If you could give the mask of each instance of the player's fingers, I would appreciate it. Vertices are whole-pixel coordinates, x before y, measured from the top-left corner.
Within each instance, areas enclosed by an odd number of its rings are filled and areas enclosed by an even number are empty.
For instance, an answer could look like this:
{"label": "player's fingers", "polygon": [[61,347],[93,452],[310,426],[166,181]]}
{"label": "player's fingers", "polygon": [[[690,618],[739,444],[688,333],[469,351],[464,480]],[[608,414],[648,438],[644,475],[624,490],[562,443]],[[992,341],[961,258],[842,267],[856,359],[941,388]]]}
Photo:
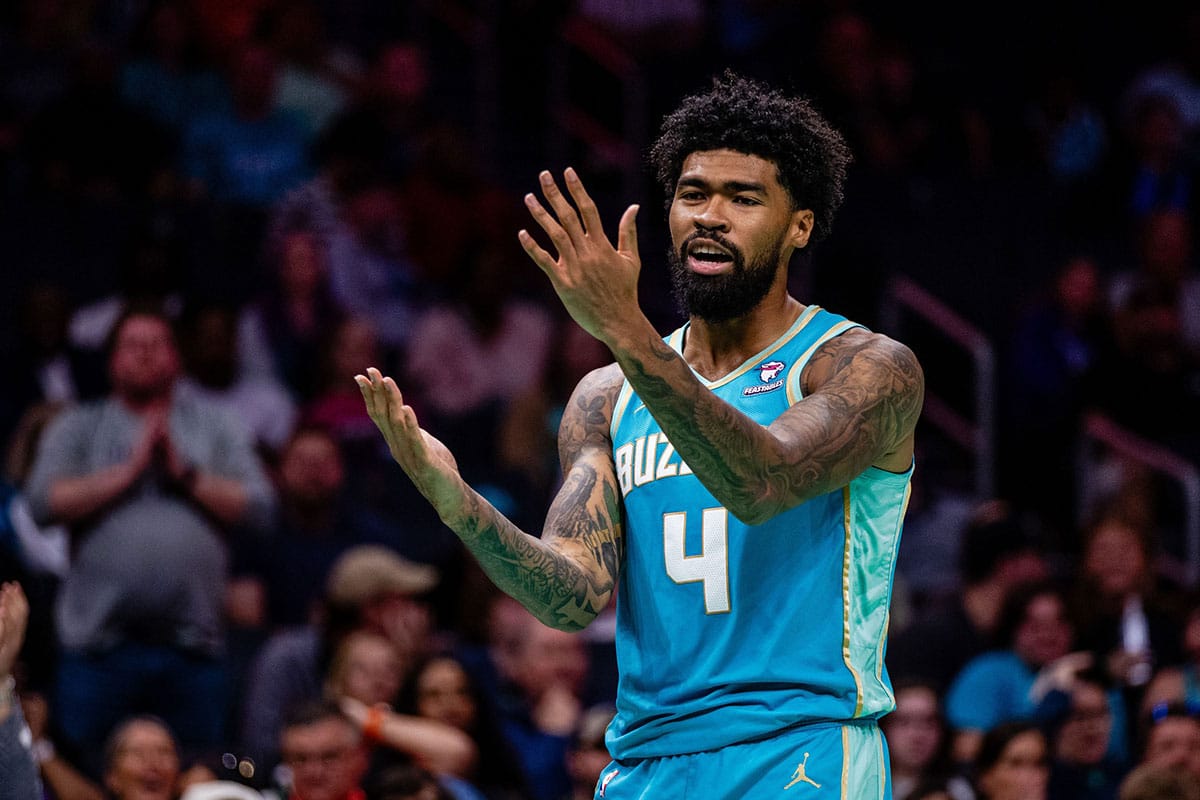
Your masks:
{"label": "player's fingers", "polygon": [[530,234],[523,229],[518,232],[518,239],[523,249],[535,264],[553,280],[556,278],[555,268],[556,264],[555,260],[547,251],[540,247]]}
{"label": "player's fingers", "polygon": [[371,379],[365,375],[360,374],[355,376],[355,381],[358,386],[363,397],[367,412],[371,416],[373,420],[377,418],[378,412],[378,402]]}
{"label": "player's fingers", "polygon": [[387,412],[387,417],[390,423],[407,434],[411,425],[410,419],[412,415],[405,413],[407,409],[404,403],[402,394],[392,377],[384,377],[382,383]]}
{"label": "player's fingers", "polygon": [[[376,368],[368,368],[368,376],[371,382],[371,390],[375,405],[376,421],[381,428],[394,429],[394,417],[392,413],[390,393],[388,386],[389,381],[394,388],[394,381],[386,377]],[[385,434],[389,431],[385,430]]]}
{"label": "player's fingers", "polygon": [[542,205],[533,194],[529,192],[524,199],[527,207],[534,219],[550,238],[560,256],[574,252],[574,244],[571,238],[555,218]]}
{"label": "player's fingers", "polygon": [[638,247],[636,219],[640,206],[635,204],[630,206],[624,213],[619,223],[618,234],[618,250],[629,255],[640,264],[640,259]]}
{"label": "player's fingers", "polygon": [[585,234],[595,240],[605,239],[602,222],[597,207],[585,188],[580,178],[573,168],[569,167],[564,171],[564,182],[574,201],[582,219]]}
{"label": "player's fingers", "polygon": [[552,175],[549,171],[544,170],[538,175],[542,192],[558,219],[559,223],[566,231],[573,242],[579,243],[585,233],[578,214],[567,198],[560,190]]}
{"label": "player's fingers", "polygon": [[358,374],[354,376],[354,380],[362,395],[368,412],[369,414],[373,409],[373,398],[370,381],[365,375]]}

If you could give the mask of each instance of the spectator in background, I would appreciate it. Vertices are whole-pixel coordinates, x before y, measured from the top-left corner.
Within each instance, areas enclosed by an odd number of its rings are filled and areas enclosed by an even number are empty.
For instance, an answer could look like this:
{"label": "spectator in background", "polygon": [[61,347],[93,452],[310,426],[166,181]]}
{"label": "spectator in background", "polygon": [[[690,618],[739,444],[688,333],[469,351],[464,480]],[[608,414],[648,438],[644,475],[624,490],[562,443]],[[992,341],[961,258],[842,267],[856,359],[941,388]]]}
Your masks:
{"label": "spectator in background", "polygon": [[1118,318],[1133,306],[1137,295],[1148,295],[1176,307],[1184,351],[1193,356],[1200,355],[1200,277],[1194,261],[1194,223],[1184,210],[1172,208],[1155,208],[1138,221],[1136,247],[1137,263],[1135,269],[1120,272],[1113,280],[1109,290],[1109,302]]}
{"label": "spectator in background", "polygon": [[0,584],[0,800],[28,800],[41,796],[37,765],[30,747],[32,743],[15,691],[13,672],[23,640],[28,618],[28,603],[19,585],[15,583]]}
{"label": "spectator in background", "polygon": [[382,359],[383,354],[377,330],[371,321],[364,317],[345,317],[333,329],[325,332],[325,343],[318,367],[320,377],[316,397],[301,410],[301,424],[326,428],[344,446],[352,447],[357,454],[369,438],[371,422],[365,411],[355,405],[354,387],[345,388],[345,369],[360,358]]}
{"label": "spectator in background", "polygon": [[1114,735],[1119,733],[1120,715],[1115,714],[1109,691],[1100,672],[1081,672],[1072,682],[1064,708],[1051,719],[1050,741],[1053,754],[1049,783],[1049,796],[1059,800],[1115,800],[1120,782],[1128,768],[1124,752],[1117,754],[1113,749],[1125,751],[1124,742],[1114,749]]}
{"label": "spectator in background", "polygon": [[1025,125],[1031,137],[1039,162],[1059,189],[1066,189],[1089,184],[1101,166],[1108,146],[1107,125],[1101,112],[1084,96],[1079,73],[1065,60],[1056,60],[1044,67],[1033,101],[1025,108]]}
{"label": "spectator in background", "polygon": [[1200,12],[1190,7],[1175,23],[1170,32],[1169,51],[1166,57],[1140,71],[1125,92],[1124,106],[1132,106],[1147,97],[1167,97],[1177,109],[1186,137],[1193,138],[1200,134]]}
{"label": "spectator in background", "polygon": [[1006,502],[996,500],[978,505],[963,534],[958,563],[963,588],[949,607],[935,608],[890,640],[887,653],[887,669],[894,678],[927,680],[941,693],[968,662],[998,644],[998,631],[1005,601],[1013,587],[1024,582],[1046,578],[1049,570],[1042,546],[1030,529]]}
{"label": "spectator in background", "polygon": [[[1154,569],[1156,552],[1149,532],[1136,521],[1117,512],[1101,514],[1086,536],[1074,594],[1073,616],[1078,626],[1077,641],[1081,649],[1087,649],[1114,684],[1124,690],[1126,706],[1135,710],[1140,706],[1142,694],[1155,669],[1162,665],[1178,663],[1179,655],[1179,622],[1159,590]],[[1123,740],[1133,734],[1130,729],[1119,731]],[[1117,724],[1126,725],[1130,720],[1121,718]]]}
{"label": "spectator in background", "polygon": [[170,728],[160,718],[145,716],[136,716],[123,721],[113,730],[104,748],[105,761],[104,784],[114,800],[173,800],[177,793],[177,782],[181,773],[181,762],[177,742]]}
{"label": "spectator in background", "polygon": [[354,631],[345,637],[333,655],[325,679],[325,695],[337,698],[348,697],[367,707],[394,703],[409,665],[403,660],[392,642],[380,634],[367,631]]}
{"label": "spectator in background", "polygon": [[178,137],[193,120],[224,108],[229,100],[220,76],[207,64],[190,3],[185,0],[159,0],[146,7],[134,33],[130,48],[130,56],[123,65],[120,76],[120,92],[122,99],[132,107],[148,115]]}
{"label": "spectator in background", "polygon": [[543,383],[555,327],[545,308],[511,295],[511,282],[505,260],[495,251],[482,249],[469,254],[461,266],[447,301],[432,306],[417,317],[404,359],[408,378],[429,430],[456,453],[461,474],[518,524],[535,527],[537,521],[529,518],[530,508],[539,508],[519,472],[503,473],[498,451],[501,426],[510,404],[524,392]]}
{"label": "spectator in background", "polygon": [[337,700],[345,716],[358,726],[367,742],[378,746],[372,761],[371,773],[398,761],[410,761],[435,774],[469,778],[479,757],[475,744],[462,728],[432,718],[393,711],[392,706],[406,671],[406,666],[391,641],[379,634],[359,631],[348,635],[336,651],[327,679],[327,696]]}
{"label": "spectator in background", "polygon": [[19,346],[4,354],[9,366],[9,387],[0,399],[0,431],[11,431],[14,425],[33,404],[61,405],[97,396],[104,388],[103,369],[97,369],[96,360],[69,339],[68,330],[71,308],[63,285],[47,282],[34,282],[23,291],[18,303]]}
{"label": "spectator in background", "polygon": [[[453,294],[464,287],[460,282],[467,270],[472,270],[481,256],[502,262],[499,269],[507,275],[506,286],[521,288],[536,286],[525,267],[511,252],[511,230],[519,224],[521,210],[502,187],[489,177],[468,134],[456,126],[446,123],[431,124],[415,141],[415,161],[405,175],[400,193],[412,262],[420,277],[427,285],[444,293]],[[473,220],[469,235],[465,235],[457,222],[466,219]]]}
{"label": "spectator in background", "polygon": [[212,745],[222,740],[226,702],[224,676],[218,657],[223,641],[220,593],[226,582],[227,556],[225,538],[231,531],[260,530],[268,526],[275,497],[243,427],[223,410],[178,389],[179,357],[170,322],[160,311],[132,309],[115,325],[109,360],[110,396],[59,415],[45,432],[28,484],[29,501],[38,524],[61,523],[70,526],[76,552],[58,598],[56,621],[62,649],[56,708],[62,733],[83,753],[96,754],[115,722],[135,711],[156,712],[180,731],[186,745]]}
{"label": "spectator in background", "polygon": [[280,64],[278,85],[274,107],[300,121],[309,139],[315,138],[346,105],[349,99],[349,84],[354,70],[348,53],[336,54],[328,48],[320,8],[310,0],[288,0],[267,8],[260,17],[258,26]]}
{"label": "spectator in background", "polygon": [[414,765],[400,765],[388,768],[378,775],[367,779],[365,800],[457,800],[455,796],[431,773]]}
{"label": "spectator in background", "polygon": [[521,607],[508,636],[508,644],[497,661],[500,679],[499,702],[502,729],[516,751],[535,800],[556,800],[569,793],[571,784],[566,767],[567,746],[583,712],[582,692],[588,669],[585,645],[579,635],[548,627]]}
{"label": "spectator in background", "polygon": [[1116,345],[1111,358],[1097,370],[1097,385],[1104,389],[1096,394],[1096,405],[1117,423],[1133,432],[1177,451],[1186,458],[1200,458],[1200,419],[1192,411],[1200,400],[1200,362],[1186,347],[1177,296],[1148,287],[1141,287],[1131,292],[1125,305],[1114,314],[1114,337]]}
{"label": "spectator in background", "polygon": [[274,56],[263,46],[246,42],[230,58],[229,81],[232,99],[230,107],[192,120],[185,131],[181,173],[189,181],[190,194],[250,210],[264,211],[307,176],[308,168],[303,131],[289,116],[275,109],[277,66]]}
{"label": "spectator in background", "polygon": [[1179,704],[1164,703],[1153,706],[1145,717],[1141,764],[1186,773],[1200,783],[1200,714],[1195,707]]}
{"label": "spectator in background", "polygon": [[325,337],[338,325],[339,317],[330,292],[324,251],[317,233],[297,222],[273,233],[266,248],[269,273],[267,290],[244,311],[239,322],[238,339],[243,370],[275,376],[283,381],[295,401],[301,404],[312,399],[317,390],[319,358]]}
{"label": "spectator in background", "polygon": [[71,541],[65,525],[44,526],[37,523],[24,490],[40,439],[46,427],[63,408],[58,405],[41,404],[30,407],[22,417],[10,441],[6,461],[6,476],[0,479],[0,581],[19,581],[29,601],[31,617],[21,658],[28,669],[26,691],[47,692],[52,688],[58,652],[52,608],[61,582],[69,570]]}
{"label": "spectator in background", "polygon": [[1165,665],[1155,673],[1144,694],[1142,708],[1144,712],[1159,704],[1175,704],[1200,709],[1200,594],[1192,594],[1182,610],[1183,625],[1179,632],[1179,649],[1183,657],[1178,663]]}
{"label": "spectator in background", "polygon": [[408,562],[382,546],[364,545],[348,549],[334,563],[327,579],[322,616],[318,623],[282,631],[268,639],[247,675],[240,740],[260,766],[268,770],[278,761],[277,741],[286,709],[322,697],[324,676],[334,654],[345,637],[355,631],[367,631],[385,636],[393,644],[406,669],[429,649],[431,635],[428,610],[421,597],[435,586],[439,577],[434,569]]}
{"label": "spectator in background", "polygon": [[1151,766],[1144,766],[1133,769],[1122,783],[1118,794],[1119,800],[1200,800],[1200,781],[1185,773]]}
{"label": "spectator in background", "polygon": [[169,171],[172,158],[172,143],[166,131],[122,102],[117,89],[118,53],[99,43],[91,40],[74,54],[71,79],[66,91],[42,109],[30,122],[24,137],[33,178],[38,185],[61,197],[86,198],[110,205],[118,198],[143,199],[155,181]]}
{"label": "spectator in background", "polygon": [[375,168],[349,172],[342,176],[338,190],[339,216],[326,243],[330,286],[335,303],[341,312],[370,320],[384,344],[393,348],[401,347],[411,335],[416,304],[419,298],[418,269],[410,257],[400,197],[392,177]]}
{"label": "spectator in background", "polygon": [[20,0],[15,6],[14,25],[0,33],[0,103],[11,108],[18,124],[25,124],[42,108],[65,91],[68,82],[70,59],[79,44],[79,32],[72,30],[59,4],[37,0]]}
{"label": "spectator in background", "polygon": [[[85,776],[71,759],[56,746],[57,735],[51,728],[51,708],[46,694],[32,688],[27,680],[18,685],[21,707],[28,725],[33,744],[32,750],[43,783],[50,797],[60,800],[104,800],[104,794],[99,781],[94,781]],[[33,672],[34,665],[27,660],[24,665],[26,677]]]}
{"label": "spectator in background", "polygon": [[1091,665],[1088,654],[1069,654],[1074,632],[1068,617],[1065,596],[1053,583],[1038,581],[1013,588],[1005,600],[996,631],[996,648],[969,661],[950,686],[945,698],[947,718],[955,729],[954,755],[959,762],[968,762],[974,759],[985,733],[1006,720],[1033,720],[1041,697],[1052,687],[1066,685],[1076,670]]}
{"label": "spectator in background", "polygon": [[290,438],[298,413],[295,402],[270,372],[247,371],[238,359],[243,351],[239,341],[239,324],[237,310],[225,302],[199,302],[186,310],[180,320],[181,346],[186,376],[183,381],[188,390],[214,404],[222,406],[240,418],[248,430],[256,448],[270,463]]}
{"label": "spectator in background", "polygon": [[[417,43],[402,40],[392,42],[380,48],[369,69],[359,100],[339,117],[333,126],[370,135],[369,139],[376,143],[373,152],[383,170],[390,174],[401,175],[408,173],[414,166],[418,144],[432,121],[429,92],[430,82],[430,68],[425,51]],[[421,236],[420,231],[413,231],[414,235]]]}
{"label": "spectator in background", "polygon": [[978,756],[974,761],[975,786],[978,800],[1046,800],[1049,773],[1046,737],[1035,724],[1028,722],[1011,722],[999,725],[988,732],[981,741]]}
{"label": "spectator in background", "polygon": [[[346,381],[345,376],[354,374],[358,364],[387,361],[375,327],[367,318],[346,317],[324,333],[322,353],[317,368],[319,380],[315,397],[301,408],[299,426],[320,428],[329,432],[340,448],[345,469],[345,488],[348,502],[377,513],[393,530],[385,536],[376,524],[374,539],[394,546],[404,555],[421,562],[446,566],[460,553],[458,541],[409,482],[397,482],[392,461],[385,445],[379,440],[354,383]],[[357,524],[365,521],[371,514],[356,512]]]}
{"label": "spectator in background", "polygon": [[950,737],[940,706],[939,694],[931,683],[897,681],[893,688],[897,708],[881,720],[881,728],[886,736],[892,772],[892,794],[898,800],[910,799],[918,788],[939,779],[941,788],[954,800],[974,800],[968,782],[955,774],[950,755]]}
{"label": "spectator in background", "polygon": [[1048,296],[1031,298],[1032,303],[1022,311],[1010,335],[1007,351],[1002,412],[1007,435],[1000,437],[1004,458],[1021,480],[1011,482],[1017,500],[1037,509],[1040,514],[1065,531],[1074,525],[1069,506],[1061,498],[1076,496],[1074,481],[1074,448],[1080,414],[1091,400],[1093,374],[1111,346],[1100,272],[1093,257],[1076,253],[1058,264]]}
{"label": "spectator in background", "polygon": [[439,654],[421,662],[411,671],[400,693],[397,706],[400,711],[454,726],[468,734],[476,747],[478,760],[468,779],[490,800],[522,800],[529,797],[524,776],[516,756],[501,730],[493,698],[482,690],[478,681],[471,676],[463,662],[450,654]]}
{"label": "spectator in background", "polygon": [[287,797],[291,800],[355,800],[362,797],[361,782],[367,770],[368,760],[367,748],[354,724],[344,716],[335,702],[318,700],[296,706],[290,710],[279,735],[279,750],[290,773]]}
{"label": "spectator in background", "polygon": [[540,498],[551,498],[562,480],[555,440],[564,409],[574,388],[589,372],[610,363],[611,355],[601,344],[570,318],[556,320],[550,336],[550,351],[538,382],[527,386],[508,402],[500,427],[496,457],[502,469],[519,474],[522,481],[531,488],[531,493]]}
{"label": "spectator in background", "polygon": [[605,732],[615,713],[615,708],[610,705],[597,705],[589,708],[582,714],[572,735],[567,754],[567,767],[571,780],[571,793],[563,796],[562,800],[591,800],[598,786],[602,773],[611,761],[605,742]]}
{"label": "spectator in background", "polygon": [[317,613],[331,567],[343,553],[356,546],[369,543],[388,545],[391,549],[402,543],[401,532],[367,507],[354,501],[346,495],[345,469],[339,444],[323,427],[298,428],[281,451],[277,471],[277,487],[280,510],[276,527],[269,538],[244,541],[237,551],[240,577],[259,582],[266,600],[266,620],[274,628],[309,624]]}
{"label": "spectator in background", "polygon": [[186,282],[187,260],[185,243],[180,237],[142,229],[130,238],[127,252],[121,263],[121,275],[117,291],[75,310],[68,324],[70,343],[96,361],[103,362],[105,344],[110,341],[115,323],[132,307],[161,307],[173,321],[182,313],[184,302],[182,291]]}

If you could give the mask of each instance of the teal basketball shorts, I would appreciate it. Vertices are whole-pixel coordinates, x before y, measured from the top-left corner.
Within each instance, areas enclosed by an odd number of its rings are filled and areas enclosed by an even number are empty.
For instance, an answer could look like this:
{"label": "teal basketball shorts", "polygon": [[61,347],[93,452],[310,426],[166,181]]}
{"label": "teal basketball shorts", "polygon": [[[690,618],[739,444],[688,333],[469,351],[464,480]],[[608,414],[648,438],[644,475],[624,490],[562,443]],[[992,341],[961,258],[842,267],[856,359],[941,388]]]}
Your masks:
{"label": "teal basketball shorts", "polygon": [[892,800],[886,743],[878,726],[873,723],[800,725],[771,738],[733,745],[717,750],[684,755],[611,762],[602,773],[595,790],[596,800],[747,800]]}

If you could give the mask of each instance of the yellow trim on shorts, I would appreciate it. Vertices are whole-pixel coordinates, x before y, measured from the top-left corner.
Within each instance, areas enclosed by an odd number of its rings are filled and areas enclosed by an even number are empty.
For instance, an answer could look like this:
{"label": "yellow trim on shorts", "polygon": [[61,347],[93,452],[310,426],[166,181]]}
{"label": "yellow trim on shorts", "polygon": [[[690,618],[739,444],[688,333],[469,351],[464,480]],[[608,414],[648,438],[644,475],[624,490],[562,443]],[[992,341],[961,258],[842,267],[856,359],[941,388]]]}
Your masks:
{"label": "yellow trim on shorts", "polygon": [[841,800],[847,800],[848,794],[848,785],[850,766],[850,754],[849,731],[848,726],[842,726],[842,735],[843,757],[841,783]]}

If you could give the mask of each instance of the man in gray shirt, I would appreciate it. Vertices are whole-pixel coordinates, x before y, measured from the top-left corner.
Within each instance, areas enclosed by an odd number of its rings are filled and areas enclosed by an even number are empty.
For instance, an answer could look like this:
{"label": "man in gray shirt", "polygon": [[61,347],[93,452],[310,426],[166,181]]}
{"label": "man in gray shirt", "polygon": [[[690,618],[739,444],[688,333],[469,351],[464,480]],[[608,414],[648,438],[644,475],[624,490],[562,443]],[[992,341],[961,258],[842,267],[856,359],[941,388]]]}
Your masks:
{"label": "man in gray shirt", "polygon": [[110,396],[63,413],[46,430],[26,489],[35,520],[71,526],[74,558],[59,595],[55,616],[62,650],[55,712],[65,737],[83,753],[97,753],[113,724],[131,713],[146,712],[165,718],[186,746],[207,747],[223,741],[226,679],[220,664],[222,641],[221,613],[227,568],[226,535],[267,528],[274,505],[272,489],[242,425],[225,411],[179,387],[180,359],[169,319],[156,311],[133,309],[114,326],[108,366],[112,389]]}

